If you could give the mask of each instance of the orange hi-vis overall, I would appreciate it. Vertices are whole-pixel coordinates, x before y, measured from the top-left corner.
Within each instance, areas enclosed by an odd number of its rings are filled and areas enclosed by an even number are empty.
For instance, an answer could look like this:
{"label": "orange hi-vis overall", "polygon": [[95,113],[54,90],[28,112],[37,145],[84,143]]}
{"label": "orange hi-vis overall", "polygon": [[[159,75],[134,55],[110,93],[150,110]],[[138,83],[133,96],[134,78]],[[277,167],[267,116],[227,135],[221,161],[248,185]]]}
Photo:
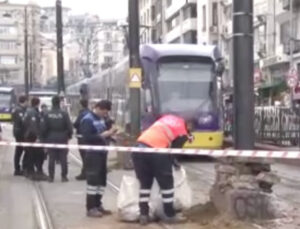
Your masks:
{"label": "orange hi-vis overall", "polygon": [[182,118],[172,115],[165,115],[157,121],[151,126],[141,134],[137,141],[138,143],[142,143],[150,147],[155,148],[168,148],[175,139],[180,136],[188,135],[185,122]]}

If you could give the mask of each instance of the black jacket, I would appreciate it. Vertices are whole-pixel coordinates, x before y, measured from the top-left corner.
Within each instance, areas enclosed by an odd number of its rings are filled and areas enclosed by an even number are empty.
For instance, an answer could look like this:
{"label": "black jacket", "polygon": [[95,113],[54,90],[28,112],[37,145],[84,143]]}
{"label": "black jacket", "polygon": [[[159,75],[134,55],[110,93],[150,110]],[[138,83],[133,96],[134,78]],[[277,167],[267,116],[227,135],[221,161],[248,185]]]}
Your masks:
{"label": "black jacket", "polygon": [[13,125],[13,134],[15,138],[19,139],[23,139],[24,137],[25,130],[24,129],[24,125],[23,120],[24,122],[24,116],[26,111],[26,107],[23,107],[19,105],[17,105],[15,109],[14,109],[12,113]]}
{"label": "black jacket", "polygon": [[100,118],[92,112],[90,112],[86,115],[85,115],[80,123],[80,134],[81,132],[83,138],[84,144],[93,145],[107,145],[107,143],[106,139],[100,136],[103,132],[107,130],[105,120]]}
{"label": "black jacket", "polygon": [[41,128],[42,130],[42,135],[44,140],[49,143],[67,143],[70,138],[71,140],[73,134],[72,123],[71,123],[69,115],[64,111],[59,108],[52,108],[52,110],[48,111],[43,117]]}
{"label": "black jacket", "polygon": [[84,116],[90,112],[90,110],[88,109],[84,109],[80,110],[80,111],[73,125],[76,131],[77,135],[81,135],[80,130],[80,123]]}
{"label": "black jacket", "polygon": [[30,142],[34,142],[38,139],[40,139],[40,123],[41,119],[39,110],[37,109],[39,108],[30,107],[29,109],[28,107],[25,113],[23,122],[24,126],[24,138],[25,140]]}

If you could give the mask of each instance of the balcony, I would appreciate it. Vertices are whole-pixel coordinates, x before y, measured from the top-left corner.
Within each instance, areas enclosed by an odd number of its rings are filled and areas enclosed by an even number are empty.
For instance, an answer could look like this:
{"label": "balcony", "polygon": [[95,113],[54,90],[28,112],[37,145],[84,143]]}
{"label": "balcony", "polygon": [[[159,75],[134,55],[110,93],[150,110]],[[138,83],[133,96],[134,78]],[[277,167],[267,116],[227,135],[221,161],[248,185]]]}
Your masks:
{"label": "balcony", "polygon": [[189,18],[184,21],[183,22],[182,24],[177,26],[170,31],[166,34],[166,42],[168,43],[180,37],[184,34],[188,32],[189,31],[193,30],[197,30],[197,19],[193,18]]}
{"label": "balcony", "polygon": [[[291,0],[287,0],[282,0],[282,8],[285,10],[290,10],[290,2]],[[293,0],[291,1],[293,1],[293,7],[295,8],[299,8],[300,6],[300,0]]]}
{"label": "balcony", "polygon": [[175,0],[177,1],[173,1],[171,5],[166,9],[165,14],[166,20],[170,19],[173,16],[181,9],[187,4],[191,3],[195,3],[196,5],[197,1],[198,0]]}
{"label": "balcony", "polygon": [[[295,41],[294,44],[294,48],[292,53],[295,54],[300,52],[300,41]],[[287,44],[284,44],[283,48],[283,52],[287,55],[291,54],[290,53],[290,43],[285,43]]]}

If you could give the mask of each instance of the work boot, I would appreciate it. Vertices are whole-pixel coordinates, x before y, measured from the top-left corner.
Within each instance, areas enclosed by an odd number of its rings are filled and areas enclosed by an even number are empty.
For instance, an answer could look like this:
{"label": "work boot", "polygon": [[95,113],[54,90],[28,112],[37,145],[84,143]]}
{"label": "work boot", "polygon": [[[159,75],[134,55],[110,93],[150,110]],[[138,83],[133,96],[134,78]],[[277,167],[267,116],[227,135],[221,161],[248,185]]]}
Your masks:
{"label": "work boot", "polygon": [[182,224],[186,222],[187,222],[187,218],[184,216],[180,214],[178,214],[172,217],[167,217],[163,219],[163,222],[167,224]]}
{"label": "work boot", "polygon": [[75,179],[79,181],[86,180],[86,176],[83,174],[81,174],[75,177]]}
{"label": "work boot", "polygon": [[64,182],[64,183],[69,181],[67,177],[62,177],[62,182]]}
{"label": "work boot", "polygon": [[139,220],[140,225],[147,226],[145,225],[149,224],[150,220],[148,215],[140,215]]}
{"label": "work boot", "polygon": [[100,206],[99,208],[98,206],[98,211],[99,211],[104,215],[110,215],[113,213],[109,210],[107,210],[102,207],[104,206]]}
{"label": "work boot", "polygon": [[102,217],[104,215],[96,208],[94,208],[87,211],[87,217],[98,218]]}
{"label": "work boot", "polygon": [[24,175],[23,171],[17,170],[15,170],[14,175],[15,176],[23,176]]}

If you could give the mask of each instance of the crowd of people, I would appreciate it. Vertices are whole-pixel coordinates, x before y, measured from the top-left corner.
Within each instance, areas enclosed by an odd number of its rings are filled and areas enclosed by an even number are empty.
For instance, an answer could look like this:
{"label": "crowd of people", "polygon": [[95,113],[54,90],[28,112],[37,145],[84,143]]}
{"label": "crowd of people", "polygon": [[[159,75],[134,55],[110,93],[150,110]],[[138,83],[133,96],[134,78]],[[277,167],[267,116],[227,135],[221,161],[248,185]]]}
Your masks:
{"label": "crowd of people", "polygon": [[[13,133],[17,142],[24,142],[37,143],[35,142],[66,144],[70,141],[73,135],[73,126],[75,129],[79,145],[108,145],[118,131],[109,115],[112,105],[110,101],[106,100],[102,100],[94,105],[93,109],[89,109],[88,101],[83,99],[80,102],[82,108],[79,113],[73,125],[68,113],[60,107],[61,99],[58,95],[52,98],[52,108],[48,109],[45,105],[41,105],[42,110],[39,110],[40,102],[39,98],[32,98],[29,106],[27,96],[20,96],[18,105],[13,112]],[[140,225],[147,225],[150,221],[148,204],[150,197],[151,189],[154,179],[156,179],[161,189],[162,197],[166,216],[165,221],[171,223],[180,223],[185,221],[185,218],[175,213],[173,206],[174,196],[174,183],[172,173],[172,167],[174,164],[174,160],[170,155],[166,155],[153,153],[133,153],[133,160],[135,172],[140,184],[139,204],[140,208]],[[55,164],[58,162],[61,166],[61,182],[68,182],[68,164],[67,160],[68,150],[57,148],[44,148],[28,147],[24,148],[18,145],[15,150],[14,163],[14,176],[24,176],[29,179],[36,181],[45,181],[54,182],[55,176]],[[87,184],[86,199],[86,208],[88,217],[101,217],[112,213],[104,208],[101,201],[106,187],[107,171],[107,151],[84,150],[80,150],[83,165],[80,174],[75,178],[78,180],[86,180]],[[168,147],[180,148],[191,138],[189,133],[191,126],[182,118],[172,115],[164,115],[154,122],[149,128],[142,132],[137,141],[137,147],[146,148],[170,148]],[[43,163],[48,156],[48,175],[46,175],[43,169]]]}

